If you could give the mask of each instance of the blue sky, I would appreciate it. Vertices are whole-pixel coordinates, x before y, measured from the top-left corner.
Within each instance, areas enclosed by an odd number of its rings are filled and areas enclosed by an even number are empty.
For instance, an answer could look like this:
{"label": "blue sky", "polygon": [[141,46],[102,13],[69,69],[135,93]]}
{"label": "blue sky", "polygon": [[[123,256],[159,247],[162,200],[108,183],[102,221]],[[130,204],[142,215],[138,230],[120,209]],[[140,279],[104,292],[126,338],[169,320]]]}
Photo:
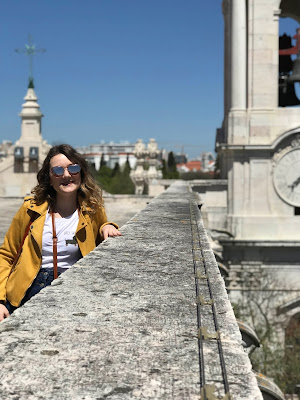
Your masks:
{"label": "blue sky", "polygon": [[0,6],[0,52],[1,56],[0,141],[4,139],[17,140],[20,135],[20,112],[28,81],[28,59],[23,55],[17,54],[14,50],[25,46],[31,33],[35,46],[46,49],[45,54],[38,54],[34,59],[35,88],[44,117],[42,124],[42,135],[49,143],[64,142],[77,146],[112,140],[116,142],[126,140],[134,142],[141,137],[146,143],[152,137],[157,140],[160,146],[176,152],[182,149],[191,157],[195,157],[203,151],[214,151],[215,129],[220,127],[223,119],[223,19],[220,0],[206,1],[194,0],[2,0]]}

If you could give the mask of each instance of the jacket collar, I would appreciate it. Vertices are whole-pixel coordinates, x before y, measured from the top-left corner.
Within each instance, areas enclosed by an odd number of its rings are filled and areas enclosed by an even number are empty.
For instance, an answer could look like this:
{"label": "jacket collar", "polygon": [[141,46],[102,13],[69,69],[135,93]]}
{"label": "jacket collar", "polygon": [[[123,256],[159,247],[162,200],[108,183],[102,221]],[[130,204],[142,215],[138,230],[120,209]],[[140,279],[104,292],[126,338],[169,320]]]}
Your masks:
{"label": "jacket collar", "polygon": [[[31,210],[41,215],[42,214],[47,210],[49,206],[47,201],[46,201],[40,205],[37,205],[35,201],[33,196],[28,196],[24,198],[24,201],[27,202],[27,209]],[[82,211],[86,211],[88,212],[92,210],[91,207],[87,206],[83,206],[83,197],[79,195],[78,197],[79,209]]]}
{"label": "jacket collar", "polygon": [[31,210],[41,215],[48,209],[48,202],[46,201],[43,203],[39,205],[37,205],[35,201],[33,196],[27,196],[29,197],[25,197],[24,201],[27,202],[27,209],[30,210]]}

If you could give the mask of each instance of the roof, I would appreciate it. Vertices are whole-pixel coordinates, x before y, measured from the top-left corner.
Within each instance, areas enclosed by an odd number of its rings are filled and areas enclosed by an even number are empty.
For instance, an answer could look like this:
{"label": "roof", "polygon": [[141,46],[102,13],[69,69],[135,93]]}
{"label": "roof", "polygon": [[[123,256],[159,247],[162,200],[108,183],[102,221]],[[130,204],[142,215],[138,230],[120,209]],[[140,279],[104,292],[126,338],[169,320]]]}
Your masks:
{"label": "roof", "polygon": [[200,160],[192,160],[185,163],[181,163],[177,164],[177,168],[180,169],[188,171],[200,171],[202,166],[202,164]]}

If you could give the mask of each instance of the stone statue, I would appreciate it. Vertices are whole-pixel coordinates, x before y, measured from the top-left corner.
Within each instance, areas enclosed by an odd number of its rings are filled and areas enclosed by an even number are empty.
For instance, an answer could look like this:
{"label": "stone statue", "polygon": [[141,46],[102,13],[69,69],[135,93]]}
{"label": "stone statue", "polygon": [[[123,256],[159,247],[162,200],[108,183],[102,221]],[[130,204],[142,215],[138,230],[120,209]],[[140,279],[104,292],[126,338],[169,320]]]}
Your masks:
{"label": "stone statue", "polygon": [[135,170],[130,172],[130,176],[135,185],[135,194],[140,195],[143,193],[146,180],[146,172],[144,169],[144,158],[147,154],[145,144],[141,141],[143,140],[139,139],[136,144],[135,147],[134,152],[133,152],[137,159],[137,163],[136,168]]}
{"label": "stone statue", "polygon": [[[151,191],[151,185],[156,184],[157,186],[157,179],[163,178],[161,171],[157,170],[158,161],[157,159],[160,153],[158,149],[157,142],[152,137],[147,146],[147,148],[140,138],[135,145],[134,154],[137,158],[137,165],[135,170],[130,172],[130,176],[133,181],[135,185],[135,194],[143,194],[145,184],[147,183],[149,190],[149,195]],[[149,167],[148,171],[144,171],[144,163],[146,158],[150,166]]]}

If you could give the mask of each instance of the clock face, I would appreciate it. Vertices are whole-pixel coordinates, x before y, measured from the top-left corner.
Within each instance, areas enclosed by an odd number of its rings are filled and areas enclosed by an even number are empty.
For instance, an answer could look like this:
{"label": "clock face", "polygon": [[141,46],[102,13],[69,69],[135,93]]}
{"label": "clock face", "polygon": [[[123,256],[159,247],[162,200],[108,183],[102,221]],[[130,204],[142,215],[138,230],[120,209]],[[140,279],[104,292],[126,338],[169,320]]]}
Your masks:
{"label": "clock face", "polygon": [[274,173],[274,185],[277,193],[284,201],[293,206],[300,207],[300,149],[295,149],[285,154],[279,161],[275,168]]}

